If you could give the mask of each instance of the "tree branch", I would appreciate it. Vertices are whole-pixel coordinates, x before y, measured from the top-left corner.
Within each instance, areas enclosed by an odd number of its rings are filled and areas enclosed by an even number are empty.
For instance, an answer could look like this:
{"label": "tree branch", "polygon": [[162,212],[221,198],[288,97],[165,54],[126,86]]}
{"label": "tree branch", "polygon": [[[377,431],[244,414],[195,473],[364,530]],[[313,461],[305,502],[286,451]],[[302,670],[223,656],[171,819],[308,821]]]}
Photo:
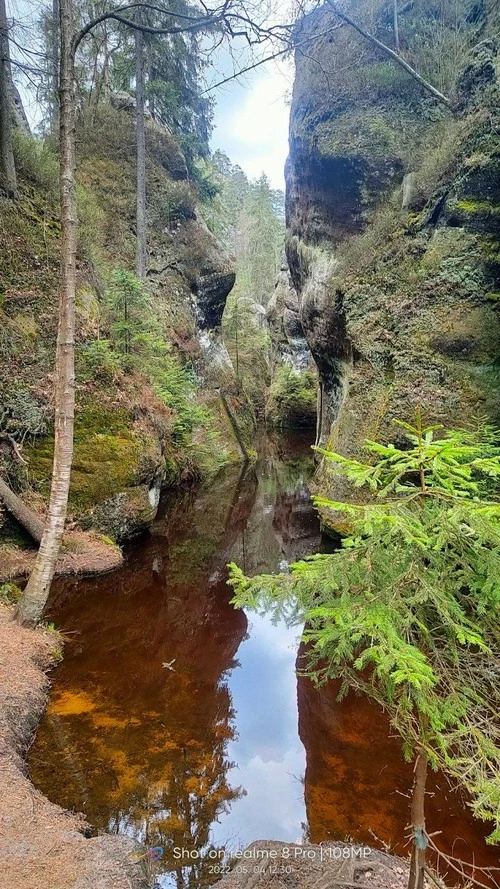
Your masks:
{"label": "tree branch", "polygon": [[444,95],[427,81],[400,56],[395,52],[371,34],[367,32],[344,12],[339,10],[334,0],[325,0],[333,10],[336,15],[348,24],[364,38],[378,48],[401,67],[429,93],[441,103],[445,105],[448,109],[452,110],[452,103],[450,99]]}
{"label": "tree branch", "polygon": [[290,42],[282,49],[260,60],[259,60],[216,83],[209,86],[201,93],[203,95],[221,86],[266,63],[274,60],[294,50],[299,50],[303,46],[311,43],[343,27],[343,22],[325,30],[318,34],[312,37],[308,37],[295,43]]}
{"label": "tree branch", "polygon": [[[140,30],[144,33],[158,35],[175,34],[196,31],[220,22],[224,15],[224,11],[210,14],[196,18],[178,13],[173,12],[149,3],[134,3],[112,9],[88,22],[75,36],[73,40],[73,53],[75,53],[84,37],[98,25],[110,19],[120,22],[133,30]],[[151,10],[178,19],[182,19],[193,24],[157,28],[138,23],[121,15],[122,12],[139,8],[146,10]]]}
{"label": "tree branch", "polygon": [[4,440],[9,444],[12,449],[17,460],[23,464],[27,466],[26,461],[23,457],[20,451],[18,443],[15,440],[11,434],[4,432],[0,432],[0,440]]}

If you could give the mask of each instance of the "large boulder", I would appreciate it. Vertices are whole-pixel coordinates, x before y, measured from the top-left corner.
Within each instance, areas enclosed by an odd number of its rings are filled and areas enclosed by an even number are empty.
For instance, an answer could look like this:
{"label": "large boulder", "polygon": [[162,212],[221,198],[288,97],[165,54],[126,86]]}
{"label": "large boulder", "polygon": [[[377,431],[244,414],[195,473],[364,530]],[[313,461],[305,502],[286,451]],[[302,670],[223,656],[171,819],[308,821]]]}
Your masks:
{"label": "large boulder", "polygon": [[[156,517],[162,483],[169,480],[167,476],[167,462],[163,454],[161,441],[154,429],[145,423],[144,418],[138,423],[126,410],[116,410],[112,415],[101,407],[89,406],[76,414],[75,441],[69,500],[69,514],[85,529],[92,528],[117,541],[123,541],[146,529]],[[29,475],[32,485],[46,498],[48,493],[53,455],[53,437],[45,436],[26,448]]]}

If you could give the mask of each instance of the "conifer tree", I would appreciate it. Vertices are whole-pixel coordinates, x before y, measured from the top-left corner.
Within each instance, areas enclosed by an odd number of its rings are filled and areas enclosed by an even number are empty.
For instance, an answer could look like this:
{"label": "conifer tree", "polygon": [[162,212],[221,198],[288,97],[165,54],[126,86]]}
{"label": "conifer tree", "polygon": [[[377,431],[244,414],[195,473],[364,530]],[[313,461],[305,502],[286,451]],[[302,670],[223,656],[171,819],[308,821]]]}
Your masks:
{"label": "conifer tree", "polygon": [[276,212],[277,194],[280,194],[284,204],[283,195],[273,190],[265,173],[262,173],[260,177],[252,183],[243,205],[239,223],[240,241],[239,248],[240,256],[239,267],[245,293],[260,303],[266,304],[273,291],[280,268],[281,257],[284,247],[284,216]]}
{"label": "conifer tree", "polygon": [[416,762],[411,814],[413,846],[409,889],[423,886],[426,864],[425,789],[427,768],[442,769],[460,782],[471,796],[471,808],[477,817],[493,822],[492,843],[500,841],[500,656],[500,503],[494,493],[500,477],[500,438],[492,431],[438,433],[439,427],[423,427],[419,419],[415,426],[397,423],[404,437],[399,445],[368,442],[366,462],[323,451],[334,472],[370,496],[364,504],[339,502],[316,496],[316,505],[342,515],[352,531],[335,554],[313,556],[291,566],[290,574],[246,578],[236,565],[230,566],[236,606],[271,610],[275,615],[306,623],[302,638],[308,643],[304,672],[319,684],[335,678],[341,681],[340,698],[352,690],[366,694],[382,706],[402,739],[405,757]]}

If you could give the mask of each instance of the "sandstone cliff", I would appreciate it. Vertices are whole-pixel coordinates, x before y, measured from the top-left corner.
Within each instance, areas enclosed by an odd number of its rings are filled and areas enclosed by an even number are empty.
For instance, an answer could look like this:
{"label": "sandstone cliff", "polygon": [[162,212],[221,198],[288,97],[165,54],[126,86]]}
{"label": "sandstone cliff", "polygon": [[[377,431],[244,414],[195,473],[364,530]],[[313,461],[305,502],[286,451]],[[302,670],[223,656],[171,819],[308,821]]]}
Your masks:
{"label": "sandstone cliff", "polygon": [[[77,402],[74,461],[69,505],[71,518],[122,541],[147,526],[155,516],[162,485],[178,482],[181,476],[198,476],[242,455],[213,385],[213,364],[220,374],[231,374],[230,363],[217,337],[226,298],[235,278],[232,263],[199,215],[197,185],[189,178],[185,160],[175,139],[151,119],[147,125],[147,173],[148,211],[147,306],[136,310],[144,337],[144,348],[139,342],[137,360],[124,370],[106,348],[110,325],[104,307],[113,269],[134,269],[135,244],[135,133],[130,111],[105,105],[80,119],[77,133],[78,159],[79,245],[77,307]],[[51,386],[57,318],[58,258],[60,229],[57,211],[57,160],[50,147],[21,134],[15,145],[21,193],[17,202],[1,199],[0,224],[0,461],[3,477],[42,514],[48,495],[53,451]],[[165,382],[165,398],[156,389],[143,369],[143,357],[150,346],[155,356],[170,348],[172,379]],[[183,367],[202,393],[188,425],[176,400],[176,373],[184,385]],[[12,436],[22,449],[25,464],[17,459],[8,437]],[[190,410],[190,392],[183,405]]]}
{"label": "sandstone cliff", "polygon": [[[401,50],[407,59],[453,100],[454,112],[437,103],[414,80],[348,26],[340,24],[327,5],[304,19],[300,27],[290,127],[290,153],[287,165],[287,255],[293,283],[298,295],[300,322],[320,375],[318,441],[350,454],[358,452],[365,438],[394,439],[393,417],[411,421],[420,408],[426,420],[459,426],[478,416],[498,418],[500,226],[500,146],[498,137],[499,47],[494,25],[495,5],[460,4],[460,28],[453,24],[450,7],[427,0],[423,5],[405,4],[400,16]],[[392,19],[384,3],[357,3],[353,16],[381,40],[392,45]]]}

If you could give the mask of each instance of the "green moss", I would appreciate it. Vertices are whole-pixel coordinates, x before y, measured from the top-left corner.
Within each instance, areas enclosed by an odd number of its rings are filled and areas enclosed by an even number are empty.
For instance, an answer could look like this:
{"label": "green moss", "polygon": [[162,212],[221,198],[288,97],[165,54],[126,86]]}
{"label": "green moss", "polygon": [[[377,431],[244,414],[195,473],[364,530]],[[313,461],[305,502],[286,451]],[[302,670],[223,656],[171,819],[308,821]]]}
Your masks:
{"label": "green moss", "polygon": [[468,200],[457,200],[456,207],[460,210],[469,215],[483,214],[496,216],[500,216],[500,205],[491,202],[486,200],[480,200],[476,201]]}
{"label": "green moss", "polygon": [[176,485],[180,479],[180,470],[176,456],[168,454],[165,455],[165,474],[164,485],[167,487]]}
{"label": "green moss", "polygon": [[[70,510],[80,512],[137,483],[147,472],[148,465],[158,464],[158,452],[151,437],[139,435],[133,430],[130,415],[125,411],[107,411],[97,406],[90,406],[78,412],[75,421],[74,453],[69,500]],[[53,436],[47,436],[26,448],[30,480],[44,495],[48,494],[51,474],[54,442]]]}
{"label": "green moss", "polygon": [[18,601],[22,594],[21,589],[13,583],[5,583],[0,585],[0,602],[4,604],[14,604]]}
{"label": "green moss", "polygon": [[492,236],[482,236],[479,240],[479,248],[482,255],[487,262],[500,262],[500,241],[496,238]]}
{"label": "green moss", "polygon": [[299,374],[289,365],[284,365],[280,369],[271,386],[267,414],[268,424],[279,428],[283,427],[292,428],[314,426],[316,421],[317,382],[314,373],[309,370]]}

